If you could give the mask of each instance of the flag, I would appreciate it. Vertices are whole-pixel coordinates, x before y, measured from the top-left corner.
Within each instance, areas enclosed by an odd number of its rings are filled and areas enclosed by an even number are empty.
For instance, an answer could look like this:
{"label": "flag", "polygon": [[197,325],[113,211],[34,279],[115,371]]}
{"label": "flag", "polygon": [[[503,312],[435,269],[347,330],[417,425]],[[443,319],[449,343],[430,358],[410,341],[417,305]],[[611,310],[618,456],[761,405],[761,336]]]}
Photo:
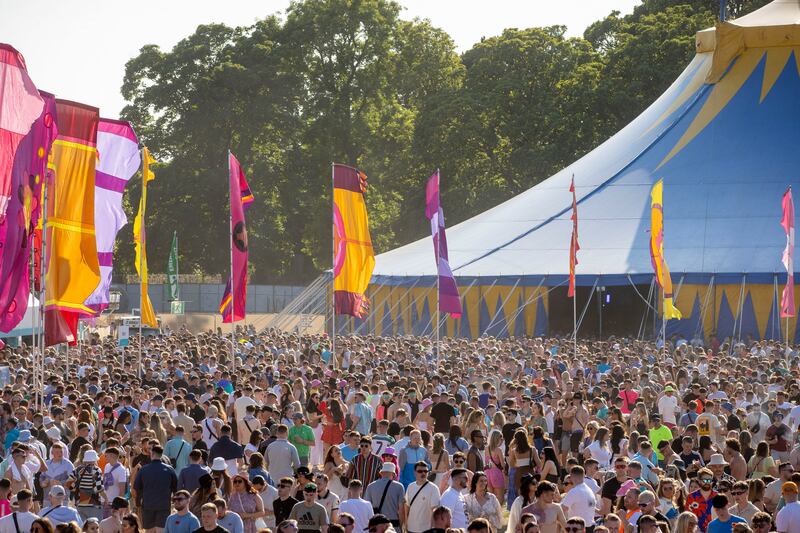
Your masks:
{"label": "flag", "polygon": [[[69,330],[69,334],[59,338],[51,336],[50,341],[74,342],[78,316],[93,316],[93,311],[85,305],[86,299],[99,285],[100,275],[95,237],[95,222],[94,217],[96,146],[99,109],[87,105],[56,99],[58,122],[58,136],[53,144],[54,181],[47,193],[47,216],[46,225],[47,237],[46,300],[45,304],[47,329],[52,327],[52,332]],[[63,322],[67,329],[53,326]]]}
{"label": "flag", "polygon": [[48,158],[57,133],[55,120],[56,106],[54,95],[41,92],[44,106],[40,116],[20,143],[15,155],[11,181],[13,191],[7,209],[5,222],[0,225],[0,299],[0,331],[8,332],[18,325],[28,308],[30,288],[30,264],[34,230],[40,223],[42,186],[47,174]]}
{"label": "flag", "polygon": [[142,150],[142,191],[137,214],[135,218],[133,231],[135,247],[135,265],[140,278],[140,324],[152,327],[159,327],[154,310],[148,294],[148,272],[146,248],[146,229],[145,224],[147,193],[147,184],[156,177],[150,167],[155,162],[146,146]]}
{"label": "flag", "polygon": [[787,281],[782,293],[781,304],[781,318],[795,317],[794,294],[794,274],[793,265],[794,243],[794,208],[791,187],[789,187],[783,195],[782,204],[783,213],[781,221],[781,225],[786,233],[786,246],[783,255],[782,262],[787,272]]}
{"label": "flag", "polygon": [[433,241],[434,251],[438,274],[438,310],[448,313],[454,318],[459,318],[462,312],[462,308],[457,286],[450,266],[448,252],[443,211],[440,201],[440,174],[438,169],[429,179],[426,185],[426,207],[425,214],[430,222]]}
{"label": "flag", "polygon": [[0,223],[4,219],[12,193],[12,172],[16,151],[23,139],[27,135],[35,121],[41,116],[44,106],[44,102],[29,76],[23,56],[14,47],[0,42]]}
{"label": "flag", "polygon": [[569,190],[572,194],[572,213],[571,217],[572,223],[572,233],[570,245],[569,272],[569,278],[568,297],[575,297],[575,268],[578,263],[577,254],[580,248],[578,240],[578,218],[576,193],[573,175]]}
{"label": "flag", "polygon": [[673,304],[672,284],[670,275],[664,254],[664,229],[663,206],[663,180],[659,180],[654,186],[651,192],[651,228],[650,249],[651,259],[657,282],[663,293],[663,316],[664,320],[681,318],[681,313]]}
{"label": "flag", "polygon": [[178,275],[178,248],[177,231],[174,231],[173,238],[168,259],[167,273],[169,296],[170,301],[180,301]]}
{"label": "flag", "polygon": [[248,238],[244,214],[247,208],[254,200],[238,160],[229,151],[229,184],[231,237],[232,269],[231,276],[228,280],[219,310],[223,317],[223,322],[228,323],[243,320],[246,314],[246,294],[248,274]]}
{"label": "flag", "polygon": [[333,209],[334,255],[333,273],[334,279],[334,313],[363,318],[369,307],[369,302],[365,295],[375,264],[374,252],[369,231],[368,219],[364,193],[367,187],[367,176],[358,169],[335,163],[333,170]]}
{"label": "flag", "polygon": [[95,177],[95,235],[101,280],[98,286],[85,302],[87,306],[99,313],[108,307],[110,286],[112,281],[114,244],[119,231],[127,222],[127,218],[122,208],[122,199],[125,188],[129,180],[138,170],[140,163],[138,140],[132,127],[128,122],[105,119],[101,119],[98,125],[97,144],[98,158]]}

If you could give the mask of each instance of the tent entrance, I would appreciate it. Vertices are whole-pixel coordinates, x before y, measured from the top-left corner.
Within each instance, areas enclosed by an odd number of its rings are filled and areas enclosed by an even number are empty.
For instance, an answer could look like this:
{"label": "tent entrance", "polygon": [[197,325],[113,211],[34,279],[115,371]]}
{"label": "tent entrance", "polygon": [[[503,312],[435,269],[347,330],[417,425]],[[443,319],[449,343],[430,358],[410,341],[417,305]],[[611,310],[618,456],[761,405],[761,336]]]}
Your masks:
{"label": "tent entrance", "polygon": [[[577,313],[580,326],[578,334],[580,338],[593,338],[615,336],[638,337],[643,319],[647,315],[643,329],[645,338],[652,338],[654,329],[653,313],[644,300],[650,291],[650,285],[636,285],[637,293],[632,286],[602,286],[598,284],[594,289],[590,286],[576,286],[577,306]],[[567,286],[553,288],[549,298],[549,330],[552,335],[571,336],[573,328],[573,300],[567,297]],[[581,322],[581,314],[585,307],[586,311]]]}

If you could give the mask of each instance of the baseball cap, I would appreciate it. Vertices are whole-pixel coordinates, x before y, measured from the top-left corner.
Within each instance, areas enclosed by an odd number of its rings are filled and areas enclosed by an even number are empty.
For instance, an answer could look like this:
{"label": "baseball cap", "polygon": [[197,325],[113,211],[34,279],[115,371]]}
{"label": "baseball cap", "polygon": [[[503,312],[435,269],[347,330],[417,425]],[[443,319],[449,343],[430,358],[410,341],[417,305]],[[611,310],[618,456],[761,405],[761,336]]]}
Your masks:
{"label": "baseball cap", "polygon": [[381,514],[375,514],[369,519],[368,526],[364,528],[364,531],[368,531],[371,528],[380,525],[387,524],[391,524],[391,522],[385,515]]}
{"label": "baseball cap", "polygon": [[781,491],[784,492],[794,493],[798,493],[798,487],[796,483],[789,481],[790,482],[785,482],[781,487]]}
{"label": "baseball cap", "polygon": [[55,485],[50,489],[49,494],[51,496],[65,496],[66,492],[63,486],[57,485]]}

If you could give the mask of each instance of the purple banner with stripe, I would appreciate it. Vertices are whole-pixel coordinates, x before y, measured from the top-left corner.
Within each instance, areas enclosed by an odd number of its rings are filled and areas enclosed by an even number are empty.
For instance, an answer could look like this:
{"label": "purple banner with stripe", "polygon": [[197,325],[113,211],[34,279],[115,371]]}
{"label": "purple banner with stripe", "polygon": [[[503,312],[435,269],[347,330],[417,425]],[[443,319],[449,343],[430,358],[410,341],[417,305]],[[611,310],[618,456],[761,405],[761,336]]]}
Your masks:
{"label": "purple banner with stripe", "polygon": [[98,158],[95,180],[95,219],[96,241],[101,280],[98,286],[84,303],[99,313],[108,306],[113,269],[113,251],[118,231],[127,224],[127,219],[122,207],[122,196],[128,181],[139,168],[141,161],[136,135],[128,122],[100,118],[98,126],[97,141]]}
{"label": "purple banner with stripe", "polygon": [[459,318],[462,312],[462,308],[457,286],[449,262],[444,217],[440,202],[440,178],[438,170],[429,179],[426,186],[426,216],[430,221],[438,273],[438,307],[439,311],[448,313],[454,318]]}

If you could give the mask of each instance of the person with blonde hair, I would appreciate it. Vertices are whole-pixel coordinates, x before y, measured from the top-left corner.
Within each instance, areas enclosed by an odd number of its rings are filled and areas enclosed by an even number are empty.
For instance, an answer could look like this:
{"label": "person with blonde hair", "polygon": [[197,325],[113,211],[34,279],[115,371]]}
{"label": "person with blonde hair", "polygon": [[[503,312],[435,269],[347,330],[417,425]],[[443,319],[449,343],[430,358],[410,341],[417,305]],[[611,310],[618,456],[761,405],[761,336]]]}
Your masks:
{"label": "person with blonde hair", "polygon": [[677,518],[674,528],[672,529],[672,533],[696,533],[699,531],[698,526],[698,519],[693,512],[684,511]]}

